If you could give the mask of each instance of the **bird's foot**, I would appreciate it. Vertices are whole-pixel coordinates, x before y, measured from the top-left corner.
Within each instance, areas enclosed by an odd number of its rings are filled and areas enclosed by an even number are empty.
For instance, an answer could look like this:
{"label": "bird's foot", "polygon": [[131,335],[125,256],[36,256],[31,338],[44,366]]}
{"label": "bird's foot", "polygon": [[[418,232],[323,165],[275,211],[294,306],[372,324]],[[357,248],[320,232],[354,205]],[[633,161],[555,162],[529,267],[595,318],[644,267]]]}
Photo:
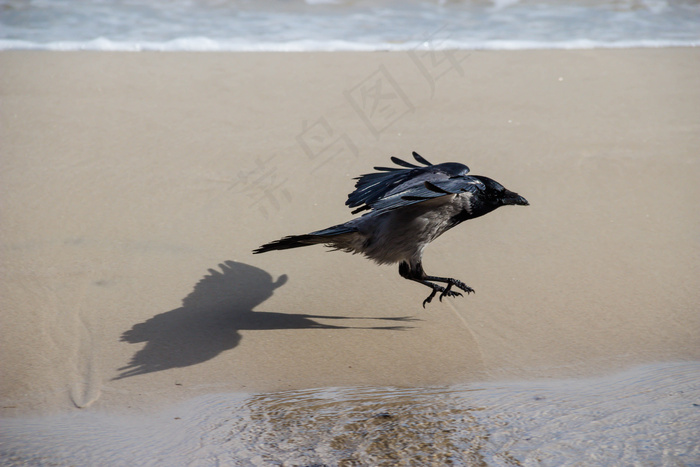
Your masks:
{"label": "bird's foot", "polygon": [[448,297],[453,297],[462,296],[462,293],[453,291],[452,292],[451,288],[453,284],[452,283],[448,283],[447,287],[443,290],[439,297],[439,300],[442,301],[443,297],[447,296]]}
{"label": "bird's foot", "polygon": [[450,279],[448,285],[447,290],[449,290],[452,285],[453,285],[460,289],[468,294],[473,293],[475,293],[474,289],[468,286],[462,282],[456,279]]}
{"label": "bird's foot", "polygon": [[452,284],[450,284],[446,287],[438,286],[440,285],[433,284],[433,289],[429,296],[423,301],[423,308],[425,308],[426,304],[431,302],[438,292],[440,292],[439,298],[441,302],[444,296],[451,297],[462,296],[461,293],[450,290]]}
{"label": "bird's foot", "polygon": [[430,295],[423,301],[423,308],[425,308],[426,304],[431,302],[438,292],[440,292],[439,300],[441,301],[445,297],[452,297],[463,296],[462,293],[451,290],[452,287],[454,286],[460,289],[468,294],[476,292],[472,288],[460,281],[455,279],[449,279],[447,287],[443,287],[436,284],[432,284],[432,291]]}

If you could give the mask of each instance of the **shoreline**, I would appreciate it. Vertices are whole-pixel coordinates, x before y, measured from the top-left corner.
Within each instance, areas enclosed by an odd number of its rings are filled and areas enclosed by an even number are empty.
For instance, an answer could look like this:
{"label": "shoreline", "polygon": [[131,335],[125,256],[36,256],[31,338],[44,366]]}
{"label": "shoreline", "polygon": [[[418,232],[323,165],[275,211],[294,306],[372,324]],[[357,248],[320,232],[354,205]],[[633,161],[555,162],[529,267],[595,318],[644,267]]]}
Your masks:
{"label": "shoreline", "polygon": [[[411,52],[252,53],[146,52],[137,53],[0,51],[1,154],[0,195],[3,219],[0,234],[4,263],[0,285],[0,320],[10,332],[0,345],[4,360],[0,369],[1,416],[56,413],[82,407],[100,410],[143,410],[215,391],[254,393],[318,387],[371,386],[424,387],[484,381],[593,376],[658,361],[700,361],[700,289],[697,198],[700,171],[699,48],[505,51],[443,51],[439,61]],[[360,257],[313,248],[252,256],[252,248],[285,235],[309,232],[352,218],[343,204],[357,176],[416,151],[434,163],[456,160],[522,194],[532,205],[521,209],[502,209],[452,230],[425,249],[425,266],[428,273],[458,277],[477,290],[477,294],[420,307],[426,290],[399,277],[395,266],[377,266]],[[386,98],[375,108],[367,98],[377,91]]]}
{"label": "shoreline", "polygon": [[[504,459],[562,464],[574,459],[596,463],[609,459],[632,464],[640,461],[657,465],[674,463],[693,464],[700,454],[696,441],[699,433],[697,409],[698,384],[694,376],[700,367],[700,362],[646,365],[603,377],[568,380],[477,384],[426,388],[347,387],[286,391],[245,396],[213,393],[168,406],[160,411],[120,413],[91,410],[38,417],[2,418],[4,459],[10,466],[49,461],[57,465],[90,464],[95,460],[117,464],[133,464],[157,458],[159,463],[205,463],[214,458],[223,463],[254,463],[262,457],[269,463],[293,462],[299,465],[336,465],[349,458],[373,466],[384,460],[416,460],[416,456],[428,455],[434,460],[448,460],[465,464],[477,457],[486,465],[501,464]],[[418,453],[397,447],[417,444],[425,445]]]}
{"label": "shoreline", "polygon": [[573,51],[581,51],[679,49],[693,49],[700,46],[700,41],[681,41],[667,40],[662,42],[651,40],[643,40],[611,42],[598,42],[590,40],[579,40],[555,42],[539,41],[490,41],[468,45],[436,45],[431,43],[429,48],[422,47],[426,41],[420,41],[403,44],[385,43],[379,48],[375,45],[350,42],[342,44],[327,45],[327,41],[322,41],[316,46],[305,41],[290,45],[289,41],[266,44],[264,49],[251,45],[248,49],[246,46],[218,44],[206,38],[186,38],[160,42],[123,42],[100,38],[87,41],[60,41],[53,43],[38,43],[20,40],[0,39],[0,53],[9,52],[109,53],[252,53],[312,54],[321,53],[365,53],[460,52],[465,53],[496,52]]}

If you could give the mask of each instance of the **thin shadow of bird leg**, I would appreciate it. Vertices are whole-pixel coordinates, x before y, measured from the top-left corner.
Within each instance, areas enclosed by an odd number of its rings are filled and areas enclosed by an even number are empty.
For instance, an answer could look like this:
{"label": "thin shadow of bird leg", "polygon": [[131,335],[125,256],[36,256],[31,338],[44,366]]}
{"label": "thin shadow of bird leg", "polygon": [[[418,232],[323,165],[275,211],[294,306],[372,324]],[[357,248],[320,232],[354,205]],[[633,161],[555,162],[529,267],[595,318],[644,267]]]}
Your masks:
{"label": "thin shadow of bird leg", "polygon": [[[468,294],[475,292],[472,288],[463,283],[463,282],[453,278],[447,278],[427,275],[423,269],[420,261],[411,267],[407,262],[401,262],[399,266],[399,274],[405,278],[422,284],[432,289],[431,293],[423,302],[423,307],[425,308],[426,303],[430,303],[437,293],[440,292],[440,302],[445,296],[452,297],[463,296],[460,292],[450,290],[454,286],[462,290]],[[447,286],[443,287],[433,282],[445,282]]]}

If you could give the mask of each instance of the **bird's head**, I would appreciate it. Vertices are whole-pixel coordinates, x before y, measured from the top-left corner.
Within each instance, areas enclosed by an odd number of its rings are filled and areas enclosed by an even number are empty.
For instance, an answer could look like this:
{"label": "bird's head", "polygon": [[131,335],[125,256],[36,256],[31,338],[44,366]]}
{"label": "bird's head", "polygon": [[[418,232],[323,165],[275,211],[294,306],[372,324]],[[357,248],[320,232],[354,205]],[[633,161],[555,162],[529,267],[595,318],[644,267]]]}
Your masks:
{"label": "bird's head", "polygon": [[484,188],[481,192],[480,200],[483,204],[484,212],[479,214],[484,214],[502,206],[511,205],[519,205],[526,206],[530,204],[526,199],[517,193],[509,190],[494,180],[487,177],[479,176],[474,176],[477,178],[484,184]]}

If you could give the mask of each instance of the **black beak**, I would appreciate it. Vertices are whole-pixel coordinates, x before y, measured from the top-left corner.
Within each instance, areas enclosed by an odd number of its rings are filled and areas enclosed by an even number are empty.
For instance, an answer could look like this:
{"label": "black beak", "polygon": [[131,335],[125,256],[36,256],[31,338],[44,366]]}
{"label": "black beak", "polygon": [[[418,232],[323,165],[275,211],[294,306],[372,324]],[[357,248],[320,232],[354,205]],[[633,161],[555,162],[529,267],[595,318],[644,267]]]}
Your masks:
{"label": "black beak", "polygon": [[528,206],[529,202],[523,197],[513,192],[508,192],[503,198],[503,205],[519,205]]}

